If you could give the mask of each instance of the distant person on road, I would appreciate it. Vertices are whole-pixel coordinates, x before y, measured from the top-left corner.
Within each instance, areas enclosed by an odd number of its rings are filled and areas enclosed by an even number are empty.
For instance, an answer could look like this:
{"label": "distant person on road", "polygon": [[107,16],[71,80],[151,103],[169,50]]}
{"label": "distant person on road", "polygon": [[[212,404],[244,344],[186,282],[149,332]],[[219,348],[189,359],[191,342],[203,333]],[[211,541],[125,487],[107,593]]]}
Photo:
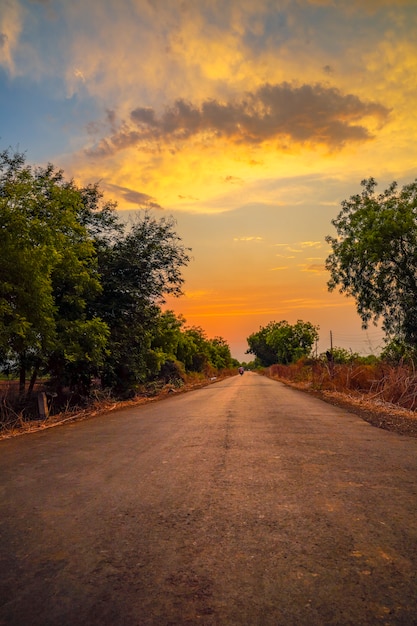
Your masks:
{"label": "distant person on road", "polygon": [[239,374],[242,375],[243,375],[244,371],[244,368],[241,366],[240,365],[238,372],[239,370]]}

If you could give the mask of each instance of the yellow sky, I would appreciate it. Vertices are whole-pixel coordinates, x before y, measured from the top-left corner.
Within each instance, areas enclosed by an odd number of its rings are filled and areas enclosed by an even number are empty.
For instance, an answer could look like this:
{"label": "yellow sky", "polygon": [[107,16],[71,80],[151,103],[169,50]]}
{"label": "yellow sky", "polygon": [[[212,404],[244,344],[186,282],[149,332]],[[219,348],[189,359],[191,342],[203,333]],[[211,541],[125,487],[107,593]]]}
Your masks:
{"label": "yellow sky", "polygon": [[[98,180],[126,217],[141,208],[174,216],[184,244],[193,248],[193,260],[185,272],[185,297],[168,305],[184,314],[189,324],[199,324],[210,334],[227,338],[236,357],[243,359],[247,335],[270,321],[303,319],[321,325],[321,349],[327,349],[330,329],[334,332],[336,345],[366,352],[379,346],[381,334],[373,328],[363,335],[353,302],[327,291],[323,262],[329,252],[324,237],[334,232],[330,222],[337,214],[342,200],[358,192],[361,180],[373,175],[382,187],[397,179],[401,185],[416,178],[417,90],[417,5],[415,0],[171,0],[74,0],[70,2],[6,0],[0,19],[2,80],[10,91],[26,85],[33,91],[19,125],[18,110],[7,113],[16,126],[14,145],[19,144],[33,160],[49,160],[82,182]],[[34,128],[44,139],[41,147],[33,134]]]}

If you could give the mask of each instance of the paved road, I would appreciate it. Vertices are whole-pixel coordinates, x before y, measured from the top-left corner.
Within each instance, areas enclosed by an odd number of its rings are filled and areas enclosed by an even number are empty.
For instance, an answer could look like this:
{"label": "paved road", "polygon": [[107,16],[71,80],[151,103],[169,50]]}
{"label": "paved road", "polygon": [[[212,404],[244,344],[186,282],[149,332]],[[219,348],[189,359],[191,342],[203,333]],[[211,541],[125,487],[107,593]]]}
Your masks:
{"label": "paved road", "polygon": [[151,404],[0,443],[0,625],[49,626],[155,626],[200,625],[290,626],[386,624],[417,625],[417,440],[376,429],[355,416],[268,379],[249,373],[201,389]]}

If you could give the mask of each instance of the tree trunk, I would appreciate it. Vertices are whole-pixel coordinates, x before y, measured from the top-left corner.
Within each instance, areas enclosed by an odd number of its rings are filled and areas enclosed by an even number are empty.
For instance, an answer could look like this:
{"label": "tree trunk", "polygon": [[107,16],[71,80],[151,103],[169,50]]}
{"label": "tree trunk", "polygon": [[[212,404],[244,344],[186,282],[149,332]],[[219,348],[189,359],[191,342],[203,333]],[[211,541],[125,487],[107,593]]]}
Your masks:
{"label": "tree trunk", "polygon": [[25,393],[26,377],[26,365],[24,359],[24,357],[21,357],[19,367],[19,395],[22,399]]}
{"label": "tree trunk", "polygon": [[34,367],[32,375],[30,380],[29,387],[27,393],[27,399],[30,399],[37,379],[37,376],[39,372],[40,364],[40,360],[37,360]]}

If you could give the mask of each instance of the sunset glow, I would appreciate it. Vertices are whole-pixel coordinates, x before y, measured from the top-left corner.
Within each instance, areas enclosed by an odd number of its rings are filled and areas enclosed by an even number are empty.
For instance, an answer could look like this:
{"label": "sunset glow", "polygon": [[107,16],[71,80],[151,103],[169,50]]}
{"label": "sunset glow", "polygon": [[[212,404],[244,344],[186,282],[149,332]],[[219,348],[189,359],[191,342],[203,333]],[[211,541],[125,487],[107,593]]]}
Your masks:
{"label": "sunset glow", "polygon": [[192,260],[185,272],[184,296],[165,305],[184,315],[189,325],[199,325],[211,336],[224,336],[236,358],[245,360],[246,337],[271,320],[309,321],[320,326],[319,352],[328,349],[331,330],[336,345],[366,354],[382,346],[382,333],[374,326],[364,333],[353,301],[328,291],[324,262],[329,250],[324,237],[335,232],[330,222],[339,213],[341,201],[360,191],[360,181],[373,175],[381,191],[395,179],[402,185],[417,178],[417,5],[415,0],[212,0],[70,0],[4,0],[0,9],[0,133],[2,148],[10,146],[25,151],[30,162],[41,164],[51,162],[81,183],[99,181],[108,198],[116,200],[122,216],[128,220],[144,207],[159,215],[173,215],[184,244],[192,248]]}

